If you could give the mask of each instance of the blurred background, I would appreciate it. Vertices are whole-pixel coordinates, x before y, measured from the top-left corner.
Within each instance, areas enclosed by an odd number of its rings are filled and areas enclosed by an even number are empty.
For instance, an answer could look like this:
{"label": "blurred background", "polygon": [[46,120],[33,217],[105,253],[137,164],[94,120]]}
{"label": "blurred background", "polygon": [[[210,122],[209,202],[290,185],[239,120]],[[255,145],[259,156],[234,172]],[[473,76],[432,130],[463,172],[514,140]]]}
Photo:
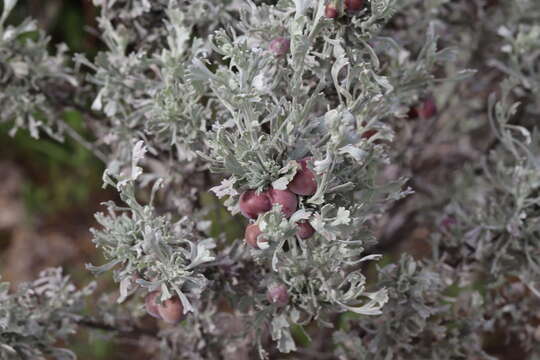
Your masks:
{"label": "blurred background", "polygon": [[[95,311],[97,302],[103,294],[118,295],[118,284],[114,283],[110,271],[96,279],[85,267],[85,263],[101,264],[105,262],[100,251],[95,249],[89,229],[98,225],[94,218],[96,212],[106,210],[101,204],[108,200],[119,201],[117,191],[102,188],[102,175],[105,168],[103,163],[81,145],[66,136],[65,142],[60,143],[42,133],[39,140],[33,139],[27,131],[19,131],[13,136],[9,135],[10,125],[0,124],[0,262],[1,282],[8,281],[14,287],[23,282],[34,280],[43,269],[61,266],[79,288],[94,280],[98,281],[98,289],[87,303],[87,315]],[[104,47],[96,35],[96,18],[98,11],[91,0],[19,0],[8,22],[16,24],[28,17],[35,19],[40,27],[51,36],[51,47],[64,42],[72,53],[82,53],[91,59]],[[129,360],[148,359],[148,354],[144,350],[152,352],[152,348],[143,343],[136,337],[113,338],[111,331],[93,329],[91,333],[81,326],[79,333],[67,344],[58,344],[75,352],[79,360]],[[236,222],[211,194],[202,194],[202,201],[215,210],[209,213],[209,218],[213,220],[213,235],[225,232],[229,240],[241,237],[243,232],[242,222]],[[85,129],[83,117],[77,110],[68,110],[63,115],[65,121],[87,139],[91,139],[93,134]],[[154,332],[160,324],[146,314],[142,319],[142,328]],[[130,305],[142,308],[142,304],[136,303]]]}
{"label": "blurred background", "polygon": [[[100,202],[116,198],[116,193],[102,189],[101,175],[104,169],[103,164],[76,142],[66,139],[65,143],[59,143],[44,136],[39,141],[31,138],[26,131],[20,131],[14,137],[8,136],[8,126],[0,125],[0,173],[2,185],[0,189],[0,272],[3,281],[12,282],[13,286],[21,282],[35,279],[43,268],[62,266],[78,286],[84,285],[95,279],[85,268],[86,263],[99,263],[103,261],[92,243],[89,228],[96,226],[93,214],[102,209]],[[96,10],[91,0],[20,0],[10,20],[16,23],[29,16],[39,21],[39,26],[51,34],[53,44],[66,43],[73,52],[82,52],[91,57],[98,52],[100,44],[92,30],[95,25]],[[137,354],[124,352],[130,345],[113,344],[105,338],[90,338],[83,330],[69,347],[82,359],[137,359]],[[84,134],[82,118],[78,112],[71,111],[64,114],[66,121]],[[110,278],[100,277],[98,294],[108,289],[117,289]]]}

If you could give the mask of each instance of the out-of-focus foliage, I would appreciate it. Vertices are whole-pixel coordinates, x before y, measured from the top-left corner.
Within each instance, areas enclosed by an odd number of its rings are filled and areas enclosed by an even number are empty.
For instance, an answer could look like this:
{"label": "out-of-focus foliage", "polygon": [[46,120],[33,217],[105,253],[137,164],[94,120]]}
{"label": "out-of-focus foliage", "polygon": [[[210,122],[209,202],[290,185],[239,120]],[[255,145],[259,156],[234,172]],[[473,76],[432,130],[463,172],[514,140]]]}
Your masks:
{"label": "out-of-focus foliage", "polygon": [[5,360],[18,358],[25,359],[41,359],[47,357],[52,357],[56,359],[74,359],[75,355],[68,349],[59,348],[55,346],[58,339],[65,339],[76,332],[78,322],[81,318],[85,298],[94,291],[95,284],[91,284],[81,290],[77,290],[68,277],[62,274],[62,270],[58,268],[43,271],[38,279],[30,283],[20,285],[15,292],[10,292],[8,283],[0,283],[0,358]]}
{"label": "out-of-focus foliage", "polygon": [[68,66],[67,46],[59,45],[53,54],[49,54],[49,38],[44,32],[38,29],[35,22],[31,20],[27,20],[16,26],[7,25],[6,20],[17,1],[12,0],[3,2],[2,14],[0,18],[0,85],[2,89],[0,93],[0,106],[2,110],[0,117],[0,123],[9,122],[12,126],[11,135],[21,128],[28,129],[33,137],[37,138],[41,129],[49,135],[62,140],[63,124],[59,119],[63,110],[62,97],[67,97],[79,84],[72,68]]}
{"label": "out-of-focus foliage", "polygon": [[[103,182],[117,190],[124,204],[106,203],[107,211],[96,216],[101,227],[92,231],[94,243],[106,255],[105,265],[87,267],[98,275],[111,271],[120,288],[117,302],[133,313],[132,324],[140,321],[143,300],[148,291],[161,290],[160,302],[179,295],[187,318],[183,323],[151,334],[153,357],[167,359],[279,358],[283,352],[302,358],[379,359],[493,359],[490,337],[501,337],[530,359],[540,359],[540,320],[535,312],[540,295],[538,228],[539,137],[536,125],[540,111],[540,4],[534,0],[507,2],[495,0],[370,0],[355,12],[349,8],[354,1],[292,0],[267,1],[93,0],[99,9],[98,30],[104,47],[95,57],[75,53],[71,65],[65,45],[50,53],[47,39],[30,20],[16,26],[4,25],[14,2],[5,0],[0,26],[1,105],[7,109],[0,118],[15,129],[26,128],[36,137],[40,128],[59,139],[64,131],[107,163]],[[242,197],[249,190],[273,203],[248,221],[261,232],[254,248],[226,240],[225,229],[216,228],[223,205],[232,216],[239,214]],[[424,259],[388,252],[385,266],[377,265],[388,245],[380,240],[402,241],[401,231],[419,222],[428,223]],[[287,191],[301,171],[300,160],[306,158],[317,186],[309,196]],[[80,111],[97,141],[89,142],[61,119],[63,110],[74,107]],[[121,315],[117,308],[104,306],[99,315],[109,324]],[[426,117],[417,110],[427,98],[440,110]],[[315,234],[306,240],[297,234],[300,222],[308,222]],[[21,340],[52,344],[55,332]],[[287,192],[290,214],[275,197],[274,190]],[[278,285],[285,293],[275,302],[267,290]],[[208,203],[208,190],[217,195],[215,217]],[[336,17],[328,16],[328,6],[335,6]]]}

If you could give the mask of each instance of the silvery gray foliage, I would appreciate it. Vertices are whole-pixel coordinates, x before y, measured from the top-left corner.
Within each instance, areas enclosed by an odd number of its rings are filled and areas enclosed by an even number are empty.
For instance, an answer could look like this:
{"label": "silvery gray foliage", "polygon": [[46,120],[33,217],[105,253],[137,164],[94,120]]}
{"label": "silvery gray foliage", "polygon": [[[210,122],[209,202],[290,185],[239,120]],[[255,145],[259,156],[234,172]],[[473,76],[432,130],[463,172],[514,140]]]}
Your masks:
{"label": "silvery gray foliage", "polygon": [[[519,1],[513,6],[509,7],[505,14],[507,20],[497,28],[497,33],[502,39],[503,43],[499,50],[507,56],[503,61],[496,59],[491,59],[491,64],[495,66],[520,83],[526,91],[532,94],[537,93],[540,86],[540,70],[538,66],[540,50],[540,26],[538,22],[540,18],[540,3],[533,1]],[[536,114],[540,110],[536,107]]]}
{"label": "silvery gray foliage", "polygon": [[491,98],[489,116],[492,128],[497,137],[498,146],[486,157],[482,165],[483,176],[474,176],[469,172],[465,180],[470,182],[467,187],[467,192],[456,198],[456,202],[449,209],[455,216],[457,223],[451,241],[446,242],[447,246],[455,246],[464,241],[469,246],[463,248],[460,256],[486,262],[485,268],[494,277],[504,274],[533,279],[539,275],[539,267],[535,255],[538,251],[536,242],[537,220],[536,206],[538,206],[537,191],[540,184],[538,177],[539,138],[536,130],[531,133],[525,127],[509,123],[520,105],[511,101],[510,93],[516,82],[507,81],[502,84],[502,99],[498,102]]}
{"label": "silvery gray foliage", "polygon": [[[447,52],[437,50],[437,38],[431,26],[426,41],[415,62],[404,56],[392,62],[385,52],[379,56],[367,41],[377,38],[380,27],[374,23],[386,20],[392,12],[393,2],[383,3],[373,2],[371,11],[365,11],[352,21],[348,31],[360,28],[363,36],[346,36],[345,26],[323,18],[324,2],[281,1],[275,6],[249,6],[241,11],[241,35],[233,29],[218,31],[210,38],[214,51],[230,61],[213,71],[202,61],[196,59],[190,69],[189,78],[196,84],[209,84],[213,94],[229,112],[208,135],[209,154],[200,154],[210,162],[212,170],[233,175],[212,190],[220,197],[229,196],[225,203],[233,213],[238,212],[238,196],[247,189],[263,190],[271,186],[276,189],[285,189],[298,170],[293,160],[311,156],[319,190],[313,196],[302,199],[297,212],[286,220],[276,208],[256,220],[269,244],[253,251],[259,262],[271,266],[276,278],[288,285],[292,298],[289,314],[274,315],[272,322],[272,335],[281,351],[288,352],[296,349],[289,330],[290,323],[305,324],[314,319],[325,325],[329,314],[350,310],[366,315],[379,314],[381,306],[386,302],[386,291],[382,289],[372,293],[365,290],[365,279],[361,272],[346,270],[367,260],[375,260],[378,256],[362,257],[363,248],[372,243],[369,222],[389,204],[409,193],[403,186],[404,178],[388,184],[377,183],[376,179],[381,165],[388,161],[385,146],[378,143],[382,140],[392,140],[393,132],[383,121],[390,116],[402,116],[407,104],[434,79],[432,74],[434,66],[447,60]],[[268,44],[273,35],[291,39],[291,53],[278,60],[263,44]],[[315,238],[298,245],[295,237],[296,221],[308,219],[317,232]],[[381,38],[389,43],[388,54],[399,54],[401,50],[397,44]],[[367,130],[378,130],[374,137],[363,136]],[[361,299],[370,298],[363,305]]]}
{"label": "silvery gray foliage", "polygon": [[466,177],[456,184],[456,189],[461,189],[447,210],[454,220],[444,232],[435,236],[437,252],[441,254],[440,260],[454,266],[455,284],[462,289],[476,287],[480,278],[487,285],[480,299],[483,306],[475,311],[482,314],[481,321],[469,324],[472,331],[493,334],[502,331],[506,334],[506,342],[518,344],[524,353],[533,358],[538,356],[540,338],[535,319],[538,315],[530,310],[536,307],[539,301],[538,285],[540,280],[537,259],[537,196],[538,182],[537,178],[538,136],[535,129],[532,134],[524,127],[510,123],[519,105],[511,100],[511,91],[520,81],[516,78],[502,84],[502,97],[498,103],[493,97],[490,104],[490,121],[497,138],[497,145],[483,161],[480,174],[471,167],[466,172]]}
{"label": "silvery gray foliage", "polygon": [[[93,62],[79,55],[75,58],[79,65],[90,70],[88,81],[95,85],[96,95],[92,105],[92,110],[102,113],[109,123],[99,128],[103,144],[112,148],[111,161],[123,165],[129,161],[129,150],[134,143],[141,139],[145,140],[152,153],[173,153],[175,158],[181,161],[195,161],[195,150],[200,149],[202,145],[201,139],[208,123],[212,121],[212,105],[201,105],[201,98],[205,93],[204,89],[195,89],[185,80],[186,65],[190,63],[193,56],[200,53],[209,54],[207,35],[218,23],[231,21],[227,1],[217,5],[209,1],[145,1],[94,1],[101,9],[101,15],[98,19],[102,38],[108,49],[99,53]],[[199,15],[204,12],[205,18]]]}
{"label": "silvery gray foliage", "polygon": [[[21,35],[35,28],[29,21],[10,29],[3,25],[14,1],[4,1],[0,45],[1,80],[7,89],[0,101],[19,115],[14,127],[29,127],[32,132],[47,121],[58,121],[58,110],[34,84],[50,78],[76,86],[73,75],[78,72],[81,85],[92,99],[90,124],[109,163],[103,182],[117,189],[124,205],[107,203],[107,213],[96,214],[102,228],[93,230],[94,242],[105,253],[107,264],[87,267],[97,274],[112,270],[120,289],[119,303],[141,315],[140,299],[149,291],[160,289],[161,301],[178,294],[189,316],[183,324],[159,331],[155,356],[164,359],[278,358],[281,351],[305,358],[310,356],[294,339],[303,331],[318,355],[343,359],[491,359],[481,346],[485,335],[503,330],[507,339],[514,337],[534,360],[539,356],[540,331],[530,309],[537,307],[540,291],[537,207],[539,136],[526,118],[538,112],[539,3],[534,0],[512,1],[370,0],[361,11],[332,20],[324,16],[325,1],[290,0],[268,1],[93,0],[101,10],[98,23],[106,48],[94,60],[75,55],[76,69],[64,68],[65,51],[49,57],[43,35],[37,42],[21,41]],[[403,176],[384,181],[383,166],[398,166],[403,174],[411,172],[400,153],[414,142],[403,123],[410,107],[432,90],[445,108],[466,129],[440,129],[442,141],[469,136],[467,132],[489,124],[496,139],[481,167],[468,163],[451,188],[434,187],[422,213],[439,200],[450,204],[441,213],[424,216],[452,218],[431,234],[433,257],[418,262],[406,254],[393,264],[380,268],[373,266],[379,258],[373,227],[394,203],[412,193]],[[238,239],[233,245],[207,237],[208,223],[197,207],[198,196],[211,186],[206,180],[186,185],[187,179],[208,178],[207,169],[226,177],[212,190],[235,215],[240,195],[247,190],[286,189],[299,170],[296,160],[308,157],[317,182],[317,192],[299,198],[298,210],[287,219],[277,205],[254,220],[267,242],[259,242],[260,248],[247,250]],[[287,302],[279,305],[268,301],[266,290],[275,283],[287,289]],[[317,233],[303,242],[296,237],[297,221],[308,221]],[[277,55],[270,45],[276,38],[290,40],[288,53]],[[502,95],[491,98],[487,112],[480,92],[490,93],[502,86]],[[102,311],[106,324],[116,324],[119,313],[112,309]],[[24,328],[18,340],[23,349],[35,349]],[[330,337],[315,339],[311,324]],[[190,211],[174,208],[181,200],[191,203]],[[523,101],[524,112],[519,114],[516,98]],[[479,67],[481,71],[471,78],[472,70],[456,70]],[[372,279],[366,276],[368,266],[375,269]],[[166,191],[163,205],[157,191]],[[512,79],[499,84],[501,74]],[[325,346],[331,336],[336,347]],[[8,97],[15,92],[25,101]]]}
{"label": "silvery gray foliage", "polygon": [[[538,189],[540,185],[538,178],[538,163],[540,139],[536,128],[532,133],[524,127],[510,122],[520,104],[511,101],[511,92],[520,81],[517,77],[502,84],[502,98],[497,102],[492,98],[489,115],[492,127],[497,137],[497,146],[486,158],[482,165],[482,176],[474,175],[472,167],[467,174],[467,191],[459,194],[448,210],[456,218],[456,224],[445,238],[439,239],[441,247],[448,253],[445,260],[453,264],[458,258],[464,263],[462,273],[468,272],[487,279],[490,296],[486,296],[486,313],[490,313],[490,319],[484,325],[486,331],[495,332],[501,327],[507,328],[528,353],[537,354],[540,339],[537,335],[535,323],[527,313],[528,309],[535,307],[540,297],[540,268],[538,262],[539,249],[537,240],[538,230]],[[468,276],[464,284],[470,283],[475,276]],[[456,185],[464,188],[462,183]]]}
{"label": "silvery gray foliage", "polygon": [[[100,20],[122,30],[125,40],[137,49],[142,49],[151,52],[160,52],[162,47],[169,42],[168,38],[169,30],[164,26],[164,20],[168,17],[167,12],[174,8],[181,11],[186,20],[185,25],[197,25],[197,37],[204,38],[222,24],[230,22],[233,18],[231,13],[235,11],[238,3],[230,0],[215,1],[205,0],[198,1],[174,0],[118,0],[114,1],[98,0],[93,0],[94,5],[102,9]],[[190,35],[189,32],[183,35]]]}
{"label": "silvery gray foliage", "polygon": [[120,295],[118,302],[124,301],[128,295],[140,286],[150,291],[161,290],[161,300],[165,300],[177,293],[183,304],[185,313],[195,311],[187,295],[198,297],[207,285],[207,280],[198,268],[202,264],[214,260],[213,249],[215,245],[214,240],[204,235],[208,223],[185,217],[175,220],[172,214],[158,214],[153,204],[154,196],[162,184],[159,180],[154,183],[150,200],[148,205],[141,205],[136,198],[136,180],[143,173],[138,164],[148,149],[139,141],[133,148],[131,167],[128,172],[114,174],[110,169],[105,171],[103,178],[105,185],[116,187],[125,206],[120,206],[111,202],[107,203],[107,213],[98,213],[95,217],[103,228],[100,230],[92,229],[93,241],[97,247],[102,248],[109,262],[99,266],[87,265],[88,269],[97,274],[114,269],[114,278],[120,285]]}
{"label": "silvery gray foliage", "polygon": [[420,262],[407,255],[403,255],[397,264],[388,265],[380,270],[378,284],[388,287],[389,300],[383,310],[383,315],[373,319],[359,319],[351,322],[346,326],[351,331],[345,332],[341,331],[334,334],[334,341],[336,345],[336,355],[341,359],[411,359],[452,359],[465,358],[494,359],[482,350],[479,330],[484,324],[483,300],[478,291],[465,291],[456,296],[449,294],[448,287],[458,281],[459,273],[439,260],[431,262]]}
{"label": "silvery gray foliage", "polygon": [[[539,78],[528,71],[536,71],[527,61],[535,57],[535,52],[522,52],[516,44],[512,47],[500,42],[493,42],[510,54],[507,64],[485,57],[484,61],[494,64],[514,78],[510,81],[502,84],[503,92],[500,99],[490,98],[488,117],[498,145],[485,160],[480,173],[475,165],[466,172],[466,177],[458,182],[452,189],[455,202],[447,210],[452,220],[447,216],[439,234],[435,234],[437,254],[434,260],[419,264],[402,257],[400,267],[388,267],[381,270],[379,282],[387,286],[390,300],[384,307],[382,319],[369,322],[359,320],[360,330],[335,332],[336,354],[340,359],[388,358],[397,359],[419,358],[425,359],[492,358],[479,347],[482,340],[478,335],[503,334],[508,346],[524,349],[523,357],[538,359],[538,342],[540,338],[536,325],[536,315],[526,314],[539,302],[535,293],[537,281],[535,254],[535,212],[526,209],[536,208],[536,163],[537,134],[515,124],[518,105],[512,101],[512,93],[522,97],[527,94],[514,85],[519,84],[526,89]],[[518,23],[539,19],[534,10],[538,3],[523,1],[516,5],[506,6],[503,14],[514,13],[510,18],[497,13],[498,22],[488,21],[465,25],[489,28],[489,31],[471,32],[471,38],[489,35],[494,38],[504,34],[507,42],[510,34],[504,31],[507,22],[514,29]],[[465,17],[458,10],[461,5],[457,3],[453,8],[440,9],[442,26],[448,26],[444,38],[454,35],[467,36],[466,32],[451,29],[452,25],[443,24],[446,16]],[[415,22],[415,8],[410,8],[409,24],[418,26],[426,17],[422,10]],[[527,37],[525,31],[520,38],[531,48],[538,44],[538,38]],[[530,111],[538,105],[537,99],[523,103]],[[434,9],[435,1],[421,5]],[[483,281],[489,285],[486,292],[480,287]],[[411,40],[414,26],[407,31]],[[531,30],[527,24],[520,29]],[[526,16],[522,9],[530,10]],[[521,20],[516,19],[516,13],[521,16]],[[523,71],[529,72],[527,76],[523,76]],[[451,327],[443,324],[454,323]],[[415,274],[415,269],[423,269]]]}
{"label": "silvery gray foliage", "polygon": [[93,283],[79,290],[73,285],[68,276],[63,276],[61,268],[42,270],[38,279],[29,283],[20,284],[15,291],[10,291],[10,283],[0,283],[0,359],[4,360],[23,359],[43,359],[47,358],[62,359],[76,359],[75,354],[68,349],[56,347],[57,340],[66,340],[76,332],[78,323],[82,318],[81,313],[84,308],[84,299],[94,292],[95,287]]}
{"label": "silvery gray foliage", "polygon": [[[319,184],[320,191],[309,202],[322,204],[322,189],[332,192],[354,191],[355,187],[365,189],[361,184],[369,179],[353,179],[342,167],[359,176],[370,176],[370,171],[354,173],[348,162],[369,169],[371,165],[387,161],[383,146],[372,146],[379,140],[391,140],[393,131],[382,121],[389,116],[402,116],[408,103],[433,80],[431,73],[436,64],[446,59],[445,52],[438,52],[436,46],[437,37],[431,30],[416,62],[399,55],[404,51],[398,44],[368,33],[364,38],[347,37],[333,40],[328,37],[343,33],[345,29],[322,17],[322,1],[316,5],[299,2],[295,5],[306,13],[293,15],[292,2],[280,2],[277,7],[252,8],[243,16],[251,22],[240,26],[247,33],[239,36],[221,31],[212,36],[214,50],[231,61],[212,74],[199,60],[191,66],[191,79],[197,83],[205,81],[231,114],[215,125],[213,131],[209,134],[210,160],[213,170],[233,175],[220,189],[220,193],[234,195],[242,188],[261,189],[271,184],[283,189],[294,175],[295,167],[288,162],[309,154],[314,156],[315,170],[319,173],[328,173]],[[282,61],[276,62],[262,44],[268,44],[270,29],[274,29],[276,35],[291,37],[291,54]],[[386,12],[379,11],[355,25],[373,30],[367,25],[385,18]],[[371,38],[389,43],[380,59],[368,42]],[[362,136],[367,129],[379,131],[368,139]],[[386,64],[387,54],[400,60]],[[344,178],[340,184],[333,178]],[[256,42],[259,47],[250,47]]]}
{"label": "silvery gray foliage", "polygon": [[28,19],[15,26],[7,25],[6,20],[17,3],[17,0],[5,0],[3,4],[0,21],[0,106],[2,110],[0,116],[0,123],[12,124],[10,134],[14,135],[19,129],[28,129],[33,138],[38,138],[40,130],[61,141],[65,124],[59,119],[65,109],[62,104],[57,104],[58,100],[66,99],[66,95],[76,88],[79,84],[72,68],[68,66],[67,46],[63,44],[57,46],[54,54],[49,54],[50,39],[42,30],[38,29],[35,21]]}
{"label": "silvery gray foliage", "polygon": [[218,311],[214,303],[198,316],[188,319],[186,326],[168,329],[161,332],[161,341],[159,345],[160,355],[156,358],[163,359],[215,360],[222,359],[230,360],[241,359],[249,359],[252,353],[250,353],[252,338],[246,330],[247,318],[240,317],[230,313]]}

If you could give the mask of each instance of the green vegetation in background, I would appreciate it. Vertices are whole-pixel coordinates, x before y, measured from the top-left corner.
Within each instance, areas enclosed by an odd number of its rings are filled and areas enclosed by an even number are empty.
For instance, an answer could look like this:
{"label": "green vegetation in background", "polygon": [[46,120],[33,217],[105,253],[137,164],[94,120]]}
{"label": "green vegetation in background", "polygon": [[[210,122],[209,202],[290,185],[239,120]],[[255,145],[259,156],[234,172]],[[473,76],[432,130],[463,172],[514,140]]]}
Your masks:
{"label": "green vegetation in background", "polygon": [[80,338],[76,343],[70,345],[71,349],[78,355],[78,359],[83,360],[111,359],[111,357],[115,352],[114,346],[112,342],[94,337],[91,342],[88,342],[88,337],[86,333],[85,336]]}
{"label": "green vegetation in background", "polygon": [[[8,156],[2,156],[24,166],[30,176],[25,176],[22,186],[25,203],[29,211],[33,213],[51,214],[77,206],[82,205],[87,202],[91,192],[100,188],[103,165],[85,148],[68,138],[62,143],[44,137],[39,140],[34,139],[25,131],[19,131],[13,138],[8,135],[8,126],[3,124],[0,128],[0,150]],[[64,120],[78,131],[82,132],[83,122],[81,115],[75,111],[65,112]]]}
{"label": "green vegetation in background", "polygon": [[[118,354],[118,347],[113,340],[107,339],[111,335],[111,331],[97,331],[94,328],[91,332],[82,326],[80,331],[74,336],[72,344],[70,344],[70,349],[76,353],[79,360],[96,360],[115,359],[114,354]],[[74,266],[66,269],[70,275],[74,283],[82,285],[95,280],[85,268],[81,266]],[[99,297],[99,293],[112,293],[118,288],[114,282],[112,273],[108,273],[99,279],[99,291],[94,296]],[[95,305],[98,299],[88,298],[82,315],[91,317],[96,310]],[[91,262],[94,263],[99,263],[104,261],[103,254],[97,251],[93,256]]]}
{"label": "green vegetation in background", "polygon": [[238,216],[232,217],[221,201],[214,195],[210,193],[203,193],[199,195],[202,207],[210,210],[206,218],[212,222],[210,231],[210,235],[217,238],[221,234],[225,233],[226,237],[229,242],[243,237],[244,235],[245,221]]}
{"label": "green vegetation in background", "polygon": [[301,347],[307,347],[311,344],[311,339],[303,327],[297,324],[292,324],[291,328],[291,332],[296,344]]}
{"label": "green vegetation in background", "polygon": [[[9,125],[0,125],[0,151],[3,159],[7,158],[23,166],[25,170],[25,177],[22,185],[25,204],[29,212],[50,215],[71,207],[83,205],[88,199],[91,192],[101,187],[101,174],[104,168],[102,164],[86,149],[69,138],[64,143],[60,143],[41,134],[42,138],[38,141],[30,137],[27,132],[21,131],[13,138],[8,135]],[[91,37],[85,27],[85,9],[83,1],[65,1],[60,2],[61,6],[55,19],[51,19],[52,46],[59,43],[66,43],[72,53],[83,52],[92,57],[97,51],[96,47],[87,40]],[[20,0],[8,22],[17,23],[33,13],[44,13],[48,2],[35,2]],[[67,111],[64,115],[64,120],[78,132],[86,137],[82,115],[76,111]],[[23,36],[31,39],[37,37],[37,32],[29,32]]]}
{"label": "green vegetation in background", "polygon": [[84,16],[79,5],[75,2],[65,2],[59,18],[62,20],[57,22],[53,33],[59,37],[60,37],[61,41],[66,43],[71,51],[76,52],[84,52],[88,50],[85,44],[85,38],[87,34],[84,28],[85,21]]}
{"label": "green vegetation in background", "polygon": [[[90,201],[92,193],[101,189],[101,176],[105,166],[82,146],[67,137],[62,144],[42,134],[40,140],[33,139],[28,132],[21,130],[13,137],[8,135],[11,124],[0,124],[0,160],[8,160],[18,165],[23,171],[22,188],[25,205],[29,213],[55,217],[59,216],[60,212],[87,206]],[[93,41],[85,27],[85,15],[82,0],[64,0],[56,17],[52,20],[51,27],[48,32],[52,34],[51,52],[58,43],[65,43],[72,53],[84,53],[91,58],[97,53],[99,42]],[[83,331],[74,337],[69,345],[80,360],[96,360],[113,359],[116,346],[113,342],[103,338],[89,336],[87,332]],[[47,1],[32,2],[20,0],[8,22],[19,23],[30,14],[30,6],[48,7]],[[85,131],[83,119],[78,111],[66,111],[63,120],[84,137],[90,136]],[[67,270],[77,284],[85,284],[95,279],[80,266],[70,266]],[[0,250],[7,244],[12,235],[0,233]],[[99,287],[114,287],[112,278],[102,278]],[[29,32],[21,37],[21,41],[38,38],[37,32]],[[42,13],[42,9],[31,9],[38,13]],[[90,309],[94,300],[88,299]],[[100,258],[101,254],[97,253],[91,256]],[[98,258],[90,260],[99,262]]]}
{"label": "green vegetation in background", "polygon": [[[65,43],[72,53],[83,53],[92,59],[97,53],[99,49],[100,42],[88,31],[90,26],[97,26],[94,24],[87,24],[85,19],[89,16],[84,11],[92,11],[96,12],[91,14],[91,18],[95,18],[97,10],[88,6],[85,9],[84,0],[64,0],[60,2],[60,8],[48,27],[47,32],[52,35],[51,50],[54,51],[55,44]],[[21,23],[25,19],[33,14],[39,14],[48,13],[47,8],[50,4],[46,1],[32,2],[30,1],[20,0],[8,19],[8,23],[15,24]],[[37,32],[31,32],[24,36],[32,38],[37,37]]]}

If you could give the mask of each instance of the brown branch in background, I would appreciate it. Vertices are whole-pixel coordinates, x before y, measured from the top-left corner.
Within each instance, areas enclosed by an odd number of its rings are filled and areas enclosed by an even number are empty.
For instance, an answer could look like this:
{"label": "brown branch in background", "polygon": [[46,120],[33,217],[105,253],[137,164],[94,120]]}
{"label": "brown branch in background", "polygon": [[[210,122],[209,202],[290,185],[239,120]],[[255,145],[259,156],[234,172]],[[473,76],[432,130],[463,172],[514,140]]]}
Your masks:
{"label": "brown branch in background", "polygon": [[136,337],[147,336],[155,338],[159,338],[157,332],[152,330],[136,327],[119,328],[100,322],[91,319],[85,318],[78,321],[78,324],[85,327],[96,330],[100,330],[112,332],[116,332],[120,335],[126,337]]}
{"label": "brown branch in background", "polygon": [[97,27],[96,17],[97,9],[93,4],[92,0],[81,0],[86,27],[89,31],[86,31],[87,36],[85,37],[86,47],[89,49],[95,49],[97,42],[97,37],[94,31],[90,31]]}
{"label": "brown branch in background", "polygon": [[62,7],[62,1],[58,0],[50,0],[46,1],[38,0],[30,0],[28,5],[29,11],[33,18],[37,19],[40,28],[47,30],[50,30],[51,26],[54,26],[54,24]]}

